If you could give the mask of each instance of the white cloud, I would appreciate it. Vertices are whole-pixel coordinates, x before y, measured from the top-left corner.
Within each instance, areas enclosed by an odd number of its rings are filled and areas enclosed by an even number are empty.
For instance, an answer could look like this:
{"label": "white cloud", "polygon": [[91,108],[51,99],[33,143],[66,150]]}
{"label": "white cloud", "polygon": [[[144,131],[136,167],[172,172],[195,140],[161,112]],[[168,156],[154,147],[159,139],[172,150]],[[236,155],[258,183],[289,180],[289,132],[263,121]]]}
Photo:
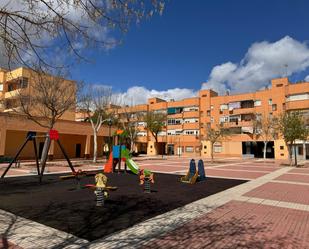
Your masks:
{"label": "white cloud", "polygon": [[[71,47],[81,55],[83,56],[84,49],[88,46],[93,45],[97,48],[99,43],[101,48],[108,50],[113,48],[117,45],[116,40],[112,37],[108,23],[103,21],[99,23],[93,21],[85,11],[83,6],[88,1],[45,1],[51,6],[53,10],[47,7],[43,2],[38,1],[31,5],[28,1],[18,0],[3,0],[0,4],[0,8],[10,13],[18,12],[27,17],[31,17],[30,19],[35,22],[42,22],[46,21],[47,24],[39,28],[28,23],[23,24],[21,19],[15,19],[23,27],[23,31],[13,20],[6,23],[9,30],[14,30],[10,35],[17,40],[24,36],[23,32],[25,29],[29,40],[35,45],[36,55],[29,43],[19,44],[20,48],[19,52],[23,61],[30,65],[38,59],[37,55],[47,63],[54,66],[58,66],[54,57],[50,55],[57,54],[57,60],[60,61],[59,57],[62,58],[60,65],[64,62],[68,55],[75,55]],[[59,28],[56,24],[50,24],[49,20],[55,21],[56,17],[55,10],[62,16],[69,20],[74,24],[66,28],[67,36]],[[3,48],[3,40],[0,39],[0,57],[0,65],[7,67],[6,52]],[[88,35],[83,36],[73,32],[72,26],[80,27],[78,28]],[[100,6],[106,5],[107,3],[98,1],[96,4]],[[67,44],[67,37],[70,39],[71,44]],[[16,61],[21,62],[17,57]],[[61,53],[56,53],[61,49]],[[90,37],[89,41],[86,37]],[[108,5],[106,10],[109,10]],[[99,41],[97,43],[93,41]]]}
{"label": "white cloud", "polygon": [[212,89],[222,94],[228,89],[233,93],[237,93],[255,91],[266,86],[272,78],[285,76],[285,75],[289,76],[295,73],[303,71],[309,67],[309,48],[306,43],[298,41],[288,36],[272,43],[265,41],[261,42],[257,42],[251,45],[243,59],[238,63],[227,62],[214,67],[211,72],[207,83],[202,83],[202,89]]}
{"label": "white cloud", "polygon": [[157,97],[166,100],[174,99],[175,100],[180,100],[186,98],[194,97],[197,96],[197,92],[191,89],[183,88],[179,88],[169,89],[164,91],[160,91],[152,89],[150,90],[144,87],[140,86],[134,86],[129,88],[126,92],[117,94],[120,99],[126,104],[134,105],[139,104],[146,104],[148,99],[153,97]]}
{"label": "white cloud", "polygon": [[305,78],[305,81],[308,82],[309,82],[309,76],[308,74]]}

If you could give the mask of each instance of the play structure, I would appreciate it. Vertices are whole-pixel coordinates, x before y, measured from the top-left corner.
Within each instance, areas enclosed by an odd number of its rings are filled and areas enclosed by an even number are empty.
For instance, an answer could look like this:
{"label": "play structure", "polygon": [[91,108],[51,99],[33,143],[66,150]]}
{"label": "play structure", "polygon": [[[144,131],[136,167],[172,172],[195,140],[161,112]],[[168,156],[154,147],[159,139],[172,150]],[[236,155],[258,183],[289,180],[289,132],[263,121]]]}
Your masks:
{"label": "play structure", "polygon": [[[104,173],[111,173],[116,171],[116,167],[118,163],[118,173],[120,172],[121,168],[121,162],[124,161],[124,172],[126,172],[128,167],[133,174],[139,175],[140,182],[141,183],[139,184],[144,186],[144,192],[147,193],[151,193],[151,182],[153,185],[154,181],[154,174],[149,170],[144,169],[140,169],[138,165],[133,160],[128,149],[127,149],[125,145],[113,145],[108,160],[104,167]],[[119,144],[121,140],[121,136],[123,135],[123,130],[119,130],[115,132],[115,137],[114,141],[116,139]]]}
{"label": "play structure", "polygon": [[99,173],[95,175],[95,185],[91,184],[86,185],[86,187],[91,188],[95,188],[94,193],[96,196],[96,206],[104,206],[105,201],[108,197],[109,195],[109,191],[112,191],[117,190],[117,187],[107,186],[107,182],[108,178],[102,173]]}
{"label": "play structure", "polygon": [[116,166],[118,165],[118,170],[117,170],[119,173],[121,169],[121,165],[122,161],[125,162],[124,166],[124,170],[126,173],[128,167],[132,173],[137,174],[139,173],[139,168],[137,164],[131,158],[129,150],[127,149],[125,145],[121,145],[120,140],[121,142],[121,137],[124,133],[124,131],[122,130],[117,130],[114,136],[114,144],[116,144],[112,146],[112,150],[110,153],[109,158],[107,162],[104,167],[104,173],[111,173],[116,171]]}
{"label": "play structure", "polygon": [[[79,171],[75,171],[75,170],[66,152],[59,139],[59,134],[57,130],[55,130],[51,129],[46,135],[38,136],[36,132],[30,131],[27,134],[26,140],[25,141],[19,149],[15,156],[14,157],[11,161],[6,169],[3,173],[1,177],[3,179],[11,167],[17,160],[20,154],[23,150],[27,144],[27,143],[31,141],[33,142],[35,158],[36,162],[37,173],[41,182],[44,172],[46,164],[46,161],[47,157],[42,161],[39,163],[37,148],[36,138],[42,137],[46,139],[43,151],[45,149],[47,153],[49,149],[51,141],[54,140],[58,145],[62,153],[67,161],[70,168],[74,176],[78,181],[79,177],[78,176],[83,172]],[[45,144],[47,147],[45,148]]]}
{"label": "play structure", "polygon": [[198,162],[198,168],[196,171],[196,164],[194,159],[191,159],[189,169],[186,175],[182,177],[181,177],[180,181],[184,183],[194,184],[197,182],[203,181],[207,179],[206,178],[204,166],[203,160],[200,159]]}

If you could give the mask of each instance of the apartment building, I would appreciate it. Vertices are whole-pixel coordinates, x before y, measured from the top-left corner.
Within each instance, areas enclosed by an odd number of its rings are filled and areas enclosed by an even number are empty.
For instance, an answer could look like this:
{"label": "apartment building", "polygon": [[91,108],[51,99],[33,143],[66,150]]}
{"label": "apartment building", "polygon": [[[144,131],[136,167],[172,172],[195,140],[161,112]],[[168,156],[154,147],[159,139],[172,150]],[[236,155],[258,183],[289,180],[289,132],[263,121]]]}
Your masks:
{"label": "apartment building", "polygon": [[[157,98],[148,99],[148,104],[119,109],[118,113],[130,113],[134,116],[141,112],[146,113],[150,111],[166,113],[167,118],[166,125],[163,130],[159,135],[159,145],[155,146],[153,137],[145,128],[145,122],[138,120],[138,136],[136,146],[137,151],[151,155],[161,153],[177,155],[197,156],[210,157],[212,148],[209,141],[206,140],[206,131],[208,127],[215,128],[220,124],[229,129],[232,134],[222,141],[215,143],[213,151],[216,157],[254,157],[258,158],[263,156],[263,142],[261,138],[256,139],[253,135],[253,120],[257,115],[266,116],[264,115],[278,116],[285,111],[300,111],[305,115],[309,115],[309,82],[304,82],[292,83],[286,78],[280,78],[271,80],[271,86],[267,89],[250,93],[219,96],[214,90],[201,90],[197,97],[185,99],[178,101],[171,100],[167,101]],[[266,152],[267,158],[288,159],[288,151],[283,139],[279,138],[268,143]],[[309,144],[305,141],[297,141],[297,150],[298,156],[304,159],[309,158]]]}
{"label": "apartment building", "polygon": [[[37,145],[39,154],[41,154],[44,143],[44,139],[43,135],[47,132],[47,128],[42,127],[22,115],[15,113],[14,109],[19,108],[17,98],[19,91],[29,92],[38,84],[36,72],[25,68],[18,68],[14,70],[6,70],[0,68],[0,152],[0,156],[13,157],[24,142],[29,131],[35,131],[39,136]],[[86,122],[76,122],[76,119],[83,121],[85,117],[76,114],[74,107],[64,113],[56,124],[54,128],[58,130],[60,135],[60,139],[70,158],[90,157],[93,153],[93,132],[90,124]],[[98,135],[98,155],[103,156],[103,146],[107,143],[109,134],[109,127],[104,125]],[[20,156],[21,158],[28,159],[34,158],[34,151],[32,143],[28,143]],[[49,158],[62,158],[63,156],[59,148],[52,142],[49,152]],[[63,83],[75,84],[75,81],[64,80]],[[37,108],[33,108],[32,114],[36,115]],[[45,76],[51,78],[54,76]]]}

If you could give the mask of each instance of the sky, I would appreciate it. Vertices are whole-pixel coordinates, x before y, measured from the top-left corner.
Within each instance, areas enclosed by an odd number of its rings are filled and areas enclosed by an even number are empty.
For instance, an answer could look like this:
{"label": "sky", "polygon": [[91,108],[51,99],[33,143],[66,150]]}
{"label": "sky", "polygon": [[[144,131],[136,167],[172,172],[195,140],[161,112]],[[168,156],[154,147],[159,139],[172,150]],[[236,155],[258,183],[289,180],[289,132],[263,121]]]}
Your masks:
{"label": "sky", "polygon": [[309,1],[303,0],[236,0],[232,1],[224,0],[209,1],[203,0],[171,0],[166,3],[164,12],[162,16],[158,15],[138,25],[132,24],[129,32],[124,35],[121,44],[108,50],[95,50],[89,51],[90,59],[94,62],[82,62],[76,65],[72,71],[71,79],[82,80],[89,84],[104,85],[111,85],[115,92],[119,92],[130,102],[136,104],[145,103],[149,97],[155,96],[167,99],[179,99],[195,96],[198,90],[211,88],[222,94],[227,90],[236,93],[255,91],[269,85],[270,79],[288,75],[291,81],[309,80],[309,21],[308,17]]}

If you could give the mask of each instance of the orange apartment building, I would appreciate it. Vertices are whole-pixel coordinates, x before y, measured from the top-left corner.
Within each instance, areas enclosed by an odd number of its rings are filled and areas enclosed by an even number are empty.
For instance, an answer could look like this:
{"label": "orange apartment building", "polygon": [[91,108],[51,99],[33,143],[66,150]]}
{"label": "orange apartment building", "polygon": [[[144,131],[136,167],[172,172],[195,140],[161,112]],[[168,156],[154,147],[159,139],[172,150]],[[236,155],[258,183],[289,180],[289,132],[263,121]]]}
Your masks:
{"label": "orange apartment building", "polygon": [[[305,115],[309,115],[309,82],[290,83],[287,77],[271,80],[271,88],[251,93],[220,96],[215,92],[211,90],[201,90],[197,97],[185,99],[178,101],[167,101],[157,98],[153,98],[149,99],[147,104],[127,107],[125,111],[134,115],[141,112],[146,113],[149,111],[162,112],[167,114],[166,126],[159,135],[159,141],[158,151],[155,149],[153,136],[145,130],[145,122],[138,121],[138,136],[136,146],[136,150],[141,153],[146,153],[150,155],[165,153],[166,154],[210,157],[211,153],[211,149],[210,142],[205,139],[206,129],[209,127],[215,128],[220,122],[224,127],[229,128],[232,134],[222,141],[215,143],[214,148],[214,156],[217,157],[256,157],[258,158],[263,156],[263,144],[262,140],[256,140],[253,136],[253,119],[256,114],[277,116],[285,111],[292,111],[299,110]],[[267,148],[267,158],[288,159],[288,152],[287,147],[282,139],[278,138],[277,140],[269,142]],[[299,157],[303,159],[309,159],[309,144],[305,141],[297,141],[297,152]],[[124,112],[124,109],[119,109],[118,113]]]}
{"label": "orange apartment building", "polygon": [[[0,156],[13,157],[25,140],[28,131],[36,131],[40,135],[44,135],[48,129],[42,127],[20,115],[15,114],[12,111],[16,104],[15,100],[17,91],[21,89],[26,91],[30,91],[30,86],[35,85],[35,72],[25,68],[20,68],[11,71],[0,68],[0,141]],[[70,158],[90,157],[93,152],[93,134],[91,126],[89,123],[83,122],[76,122],[76,117],[82,121],[84,118],[77,116],[81,114],[76,112],[74,107],[74,110],[67,111],[56,124],[55,127],[59,132],[61,141]],[[108,142],[109,127],[104,125],[101,129],[98,135],[98,155],[103,156],[103,146]],[[20,157],[27,159],[34,158],[34,151],[32,143],[28,143]],[[58,146],[54,146],[53,140],[49,152],[50,158],[62,158],[63,156]],[[39,154],[42,152],[44,141],[44,137],[38,139],[38,143],[37,143]],[[71,82],[75,84],[72,80]]]}

